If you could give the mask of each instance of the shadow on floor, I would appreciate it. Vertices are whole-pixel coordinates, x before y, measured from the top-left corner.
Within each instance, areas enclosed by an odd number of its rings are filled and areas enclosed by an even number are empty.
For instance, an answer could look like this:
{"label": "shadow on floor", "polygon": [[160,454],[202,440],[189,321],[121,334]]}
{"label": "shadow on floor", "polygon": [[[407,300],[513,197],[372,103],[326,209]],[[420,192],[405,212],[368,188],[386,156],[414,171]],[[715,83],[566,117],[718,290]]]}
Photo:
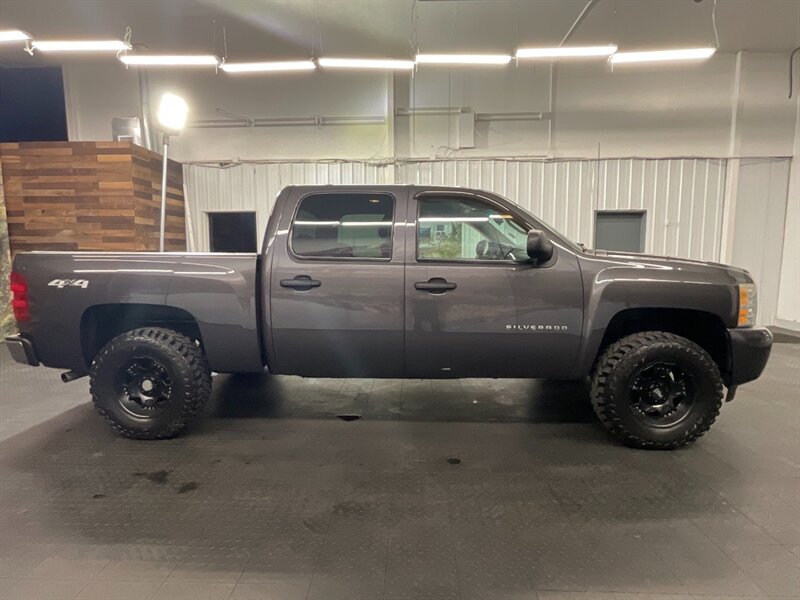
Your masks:
{"label": "shadow on floor", "polygon": [[505,422],[584,423],[594,421],[587,381],[509,380],[467,379],[463,380],[372,380],[307,379],[259,374],[239,374],[215,376],[212,399],[206,416],[221,418],[283,418],[324,419],[338,416],[379,420],[429,421],[438,422]]}

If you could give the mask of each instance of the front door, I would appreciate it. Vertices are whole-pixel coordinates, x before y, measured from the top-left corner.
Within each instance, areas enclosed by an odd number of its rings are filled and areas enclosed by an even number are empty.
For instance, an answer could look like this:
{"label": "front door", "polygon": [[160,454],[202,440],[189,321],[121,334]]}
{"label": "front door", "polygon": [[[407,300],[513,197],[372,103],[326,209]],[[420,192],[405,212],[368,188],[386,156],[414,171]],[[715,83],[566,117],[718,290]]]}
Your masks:
{"label": "front door", "polygon": [[[362,190],[312,193],[300,199],[293,216],[284,214],[280,227],[289,231],[276,248],[270,286],[271,302],[270,311],[275,362],[278,373],[322,377],[400,377],[403,373],[403,217],[396,228],[395,214],[405,209],[404,200],[389,193],[373,193]],[[293,206],[299,199],[291,197],[288,205]]]}
{"label": "front door", "polygon": [[556,245],[555,257],[542,266],[533,266],[526,255],[527,231],[537,224],[527,222],[496,201],[468,194],[445,194],[438,196],[426,194],[410,200],[407,217],[406,318],[406,363],[408,376],[424,378],[459,377],[564,377],[574,366],[581,337],[583,293],[577,258],[569,250]]}

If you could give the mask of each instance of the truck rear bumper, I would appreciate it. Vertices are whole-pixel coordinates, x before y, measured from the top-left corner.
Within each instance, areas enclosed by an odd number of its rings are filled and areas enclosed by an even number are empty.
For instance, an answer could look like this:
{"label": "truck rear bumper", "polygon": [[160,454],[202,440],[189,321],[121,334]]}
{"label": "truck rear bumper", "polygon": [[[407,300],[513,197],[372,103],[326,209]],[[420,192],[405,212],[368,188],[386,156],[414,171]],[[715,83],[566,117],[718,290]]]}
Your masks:
{"label": "truck rear bumper", "polygon": [[38,359],[32,342],[20,335],[6,336],[5,341],[12,358],[17,362],[33,366],[39,366],[40,363]]}
{"label": "truck rear bumper", "polygon": [[760,376],[766,366],[771,350],[773,339],[772,333],[767,328],[744,328],[740,329],[728,329],[728,335],[730,342],[730,373],[728,387],[742,384],[754,380]]}

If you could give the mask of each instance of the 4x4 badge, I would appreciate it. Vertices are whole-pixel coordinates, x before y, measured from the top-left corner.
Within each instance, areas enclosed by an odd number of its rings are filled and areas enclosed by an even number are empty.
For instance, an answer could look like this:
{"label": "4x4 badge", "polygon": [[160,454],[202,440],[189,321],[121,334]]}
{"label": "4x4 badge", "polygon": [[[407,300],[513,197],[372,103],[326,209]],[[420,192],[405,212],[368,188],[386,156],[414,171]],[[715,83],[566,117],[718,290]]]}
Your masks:
{"label": "4x4 badge", "polygon": [[60,289],[67,287],[79,287],[84,289],[88,288],[89,281],[84,279],[54,279],[48,283],[48,286],[58,287]]}

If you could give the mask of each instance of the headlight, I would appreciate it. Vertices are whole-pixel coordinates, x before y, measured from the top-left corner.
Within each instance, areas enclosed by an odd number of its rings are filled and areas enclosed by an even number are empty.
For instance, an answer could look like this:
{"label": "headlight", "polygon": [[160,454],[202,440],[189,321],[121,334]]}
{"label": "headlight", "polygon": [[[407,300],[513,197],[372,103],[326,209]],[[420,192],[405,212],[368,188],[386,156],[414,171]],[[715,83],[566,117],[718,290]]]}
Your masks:
{"label": "headlight", "polygon": [[755,284],[739,284],[738,320],[737,327],[750,327],[755,325],[757,306],[757,296]]}

